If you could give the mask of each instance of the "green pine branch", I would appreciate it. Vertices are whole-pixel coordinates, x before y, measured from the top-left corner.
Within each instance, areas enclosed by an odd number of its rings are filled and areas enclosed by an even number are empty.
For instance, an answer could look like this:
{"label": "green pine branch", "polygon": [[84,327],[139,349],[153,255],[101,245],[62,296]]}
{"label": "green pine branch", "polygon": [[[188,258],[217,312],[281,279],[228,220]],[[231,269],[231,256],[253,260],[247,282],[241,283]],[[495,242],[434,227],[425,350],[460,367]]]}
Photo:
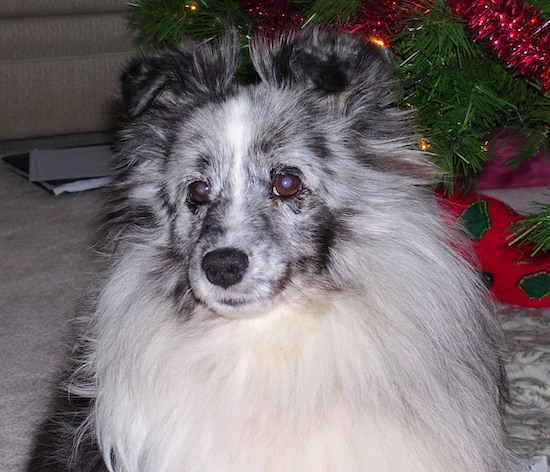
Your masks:
{"label": "green pine branch", "polygon": [[141,0],[128,3],[131,9],[131,25],[137,29],[141,35],[142,43],[148,45],[153,49],[176,46],[181,40],[184,35],[199,40],[206,40],[222,37],[228,28],[232,28],[245,35],[249,35],[251,24],[247,17],[240,9],[237,0],[191,0],[187,2],[179,0]]}
{"label": "green pine branch", "polygon": [[547,131],[550,124],[550,99],[539,93],[536,87],[522,79],[513,76],[501,61],[489,55],[483,45],[473,42],[464,28],[464,23],[437,3],[417,13],[417,19],[408,23],[402,31],[391,39],[392,49],[402,80],[402,103],[414,108],[417,119],[426,131],[435,163],[445,171],[448,177],[445,182],[446,191],[452,193],[456,190],[468,191],[475,184],[476,178],[494,149],[493,142],[486,142],[487,133],[497,128],[514,128],[526,136],[527,146],[512,159],[511,165],[517,165],[525,159],[533,156],[542,142],[547,140]]}
{"label": "green pine branch", "polygon": [[531,0],[530,4],[534,6],[537,11],[541,12],[541,17],[543,21],[549,19],[550,17],[550,0]]}
{"label": "green pine branch", "polygon": [[362,0],[316,0],[309,3],[304,10],[305,14],[305,24],[316,23],[321,23],[327,25],[337,23],[346,23],[359,9],[362,4]]}
{"label": "green pine branch", "polygon": [[513,233],[507,238],[509,245],[533,245],[531,256],[534,256],[540,252],[546,252],[550,251],[550,203],[532,202],[541,207],[542,211],[536,214],[530,215],[515,223],[510,229]]}
{"label": "green pine branch", "polygon": [[183,37],[189,37],[199,41],[208,41],[222,38],[229,29],[234,30],[240,39],[242,52],[238,76],[242,82],[251,82],[255,76],[251,63],[248,49],[252,24],[248,17],[241,11],[237,0],[191,0],[187,2],[179,0],[140,0],[130,2],[131,12],[131,25],[140,33],[140,40],[138,48],[142,53],[177,46],[181,41]]}

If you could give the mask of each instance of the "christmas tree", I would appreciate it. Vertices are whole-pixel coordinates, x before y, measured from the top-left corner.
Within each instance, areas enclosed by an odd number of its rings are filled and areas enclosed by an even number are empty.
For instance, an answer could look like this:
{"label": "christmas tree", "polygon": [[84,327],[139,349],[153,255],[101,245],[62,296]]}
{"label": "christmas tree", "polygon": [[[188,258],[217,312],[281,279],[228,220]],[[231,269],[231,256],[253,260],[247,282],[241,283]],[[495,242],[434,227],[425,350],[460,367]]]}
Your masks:
{"label": "christmas tree", "polygon": [[[132,23],[141,33],[143,51],[174,46],[185,36],[205,41],[221,37],[230,28],[241,38],[243,54],[239,76],[240,81],[249,82],[255,77],[246,51],[252,34],[271,35],[278,31],[302,28],[314,23],[359,35],[379,46],[397,71],[399,83],[396,91],[400,106],[411,109],[425,133],[419,137],[418,144],[444,172],[445,178],[441,183],[447,193],[471,190],[486,161],[493,155],[500,131],[512,132],[522,137],[522,147],[507,163],[511,169],[535,155],[541,146],[548,145],[550,120],[550,35],[550,0],[536,0],[536,6],[528,5],[522,0],[449,0],[445,3],[428,0],[259,0],[188,0],[141,0],[132,3]],[[539,203],[541,212],[516,224],[509,242],[517,244],[534,244],[534,252],[550,251],[550,205]]]}

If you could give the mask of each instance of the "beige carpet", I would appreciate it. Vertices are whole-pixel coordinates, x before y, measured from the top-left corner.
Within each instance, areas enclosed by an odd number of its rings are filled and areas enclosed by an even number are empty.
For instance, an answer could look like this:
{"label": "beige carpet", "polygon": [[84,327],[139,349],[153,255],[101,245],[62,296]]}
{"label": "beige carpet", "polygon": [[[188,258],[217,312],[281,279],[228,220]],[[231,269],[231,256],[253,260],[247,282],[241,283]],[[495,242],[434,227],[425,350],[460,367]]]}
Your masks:
{"label": "beige carpet", "polygon": [[63,345],[69,321],[77,304],[81,286],[85,283],[87,266],[87,245],[92,233],[92,221],[99,210],[97,191],[55,197],[0,165],[0,428],[0,472],[19,472],[23,470],[34,427],[46,409],[48,393],[53,375],[62,361]]}

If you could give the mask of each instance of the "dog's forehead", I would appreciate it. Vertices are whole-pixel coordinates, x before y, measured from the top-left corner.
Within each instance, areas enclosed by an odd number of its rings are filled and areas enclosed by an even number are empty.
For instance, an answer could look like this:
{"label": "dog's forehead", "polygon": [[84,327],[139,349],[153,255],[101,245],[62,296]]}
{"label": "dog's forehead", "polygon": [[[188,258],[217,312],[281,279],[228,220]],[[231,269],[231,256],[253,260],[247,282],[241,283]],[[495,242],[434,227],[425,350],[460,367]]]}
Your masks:
{"label": "dog's forehead", "polygon": [[236,161],[243,160],[251,164],[268,160],[274,165],[299,160],[307,160],[317,155],[323,156],[326,152],[326,143],[331,133],[327,124],[326,116],[304,103],[298,94],[281,91],[269,91],[250,87],[223,101],[206,105],[197,110],[191,118],[183,124],[179,148],[190,150],[190,156],[204,162],[210,160],[218,164],[235,165]]}

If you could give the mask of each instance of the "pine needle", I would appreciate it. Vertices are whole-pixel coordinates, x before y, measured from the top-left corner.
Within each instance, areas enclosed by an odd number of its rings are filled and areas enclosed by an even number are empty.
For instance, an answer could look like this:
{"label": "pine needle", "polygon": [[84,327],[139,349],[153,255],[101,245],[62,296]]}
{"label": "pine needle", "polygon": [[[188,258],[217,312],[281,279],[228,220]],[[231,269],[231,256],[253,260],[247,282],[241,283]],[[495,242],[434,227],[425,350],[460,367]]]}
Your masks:
{"label": "pine needle", "polygon": [[546,252],[550,251],[550,203],[531,202],[542,208],[542,211],[536,214],[530,215],[515,223],[510,229],[513,233],[507,239],[510,245],[532,245],[533,249],[531,253],[531,258],[540,252]]}

